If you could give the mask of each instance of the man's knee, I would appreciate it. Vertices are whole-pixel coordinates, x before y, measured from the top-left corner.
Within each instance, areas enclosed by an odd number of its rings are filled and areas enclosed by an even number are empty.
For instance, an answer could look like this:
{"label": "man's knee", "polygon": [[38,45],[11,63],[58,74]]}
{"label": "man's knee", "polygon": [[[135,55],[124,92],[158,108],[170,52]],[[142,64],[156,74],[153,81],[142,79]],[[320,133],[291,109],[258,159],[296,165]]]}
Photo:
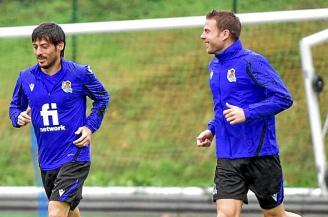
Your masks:
{"label": "man's knee", "polygon": [[66,214],[61,211],[57,209],[50,209],[48,210],[49,214],[48,212],[49,217],[63,217],[67,217],[67,214],[66,216],[64,215]]}
{"label": "man's knee", "polygon": [[69,212],[68,217],[80,217],[80,215],[79,208],[77,207],[72,211],[71,209]]}
{"label": "man's knee", "polygon": [[68,204],[62,202],[54,201],[50,201],[48,205],[48,216],[51,217],[66,217],[68,216],[69,208]]}
{"label": "man's knee", "polygon": [[263,211],[264,217],[288,217],[285,214],[285,210],[283,204],[282,204],[278,205],[278,206],[271,209],[263,209]]}
{"label": "man's knee", "polygon": [[217,203],[217,217],[240,217],[240,215],[243,203],[241,200],[229,199],[221,199],[216,201]]}
{"label": "man's knee", "polygon": [[284,211],[286,212],[282,213],[267,213],[263,215],[266,217],[301,217],[300,215],[293,213]]}
{"label": "man's knee", "polygon": [[280,204],[280,205],[274,208],[266,210],[263,210],[264,217],[300,217],[302,216],[289,212],[286,211],[283,204]]}
{"label": "man's knee", "polygon": [[220,208],[218,212],[217,217],[238,217],[240,216],[240,212],[236,209],[234,209],[231,207],[224,207]]}
{"label": "man's knee", "polygon": [[300,215],[293,213],[285,211],[287,217],[302,217]]}

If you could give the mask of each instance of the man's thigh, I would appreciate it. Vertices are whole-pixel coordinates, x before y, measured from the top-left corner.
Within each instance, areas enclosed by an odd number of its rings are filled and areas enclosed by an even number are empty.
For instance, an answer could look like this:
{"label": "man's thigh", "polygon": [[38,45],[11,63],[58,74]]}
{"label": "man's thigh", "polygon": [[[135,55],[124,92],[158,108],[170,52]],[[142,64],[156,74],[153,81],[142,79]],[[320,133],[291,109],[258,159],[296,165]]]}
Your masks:
{"label": "man's thigh", "polygon": [[250,162],[248,169],[251,177],[249,179],[254,181],[250,183],[250,188],[255,194],[257,198],[262,209],[266,209],[267,210],[272,209],[279,206],[283,201],[284,196],[283,177],[282,171],[280,163],[279,156],[268,156],[266,157],[261,157],[253,158]]}
{"label": "man's thigh", "polygon": [[240,165],[244,164],[247,160],[218,159],[215,174],[214,183],[215,183],[213,191],[213,201],[221,199],[228,199],[239,200],[247,203],[247,197],[248,187],[246,182],[240,171]]}
{"label": "man's thigh", "polygon": [[[77,207],[79,203],[82,198],[82,189],[84,182],[88,175],[90,168],[90,163],[88,162],[85,163],[81,162],[74,162],[63,165],[56,173],[58,173],[55,175],[51,172],[47,172],[43,174],[44,178],[44,184],[47,194],[49,201],[54,201],[63,202],[67,203],[72,211]],[[47,177],[50,173],[51,179]]]}

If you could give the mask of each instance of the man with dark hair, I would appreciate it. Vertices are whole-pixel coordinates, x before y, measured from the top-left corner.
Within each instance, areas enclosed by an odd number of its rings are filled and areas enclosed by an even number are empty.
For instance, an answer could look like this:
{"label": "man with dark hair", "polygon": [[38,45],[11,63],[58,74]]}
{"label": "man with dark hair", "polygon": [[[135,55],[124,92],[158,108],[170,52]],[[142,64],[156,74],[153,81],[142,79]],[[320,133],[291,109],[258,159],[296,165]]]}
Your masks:
{"label": "man with dark hair", "polygon": [[214,180],[215,184],[213,194],[213,200],[216,201],[218,217],[240,217],[243,203],[247,203],[247,193],[249,189],[254,192],[263,211],[264,217],[299,217],[299,215],[285,211],[283,204],[284,191],[283,184],[283,176],[279,156],[279,150],[275,130],[275,115],[291,106],[293,102],[290,94],[284,83],[265,57],[257,53],[243,48],[240,39],[241,25],[239,19],[233,13],[214,10],[207,14],[201,38],[206,45],[207,53],[215,55],[208,67],[210,73],[209,83],[213,97],[215,117],[208,124],[208,128],[199,134],[196,140],[198,147],[206,147],[210,146],[214,136],[216,136],[216,149],[217,163]]}
{"label": "man with dark hair", "polygon": [[[61,27],[54,23],[42,23],[32,32],[32,42],[34,53],[37,59],[37,64],[22,71],[19,75],[10,105],[10,118],[14,127],[22,127],[30,123],[33,125],[37,140],[39,155],[39,164],[41,171],[41,175],[45,191],[49,200],[48,207],[49,217],[80,217],[78,205],[82,197],[82,186],[89,173],[90,165],[90,152],[91,136],[100,126],[110,100],[108,92],[97,78],[88,65],[81,65],[64,59],[65,35]],[[87,97],[93,100],[93,106],[90,114],[86,117]]]}

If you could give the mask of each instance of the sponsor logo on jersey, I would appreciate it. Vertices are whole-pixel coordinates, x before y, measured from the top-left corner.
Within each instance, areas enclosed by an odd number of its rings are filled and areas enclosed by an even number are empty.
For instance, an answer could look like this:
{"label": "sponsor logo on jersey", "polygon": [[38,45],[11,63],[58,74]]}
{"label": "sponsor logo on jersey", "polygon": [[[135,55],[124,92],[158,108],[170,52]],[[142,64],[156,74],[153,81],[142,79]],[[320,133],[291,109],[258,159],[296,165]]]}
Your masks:
{"label": "sponsor logo on jersey", "polygon": [[66,93],[72,93],[72,86],[70,81],[68,79],[67,81],[63,81],[62,84],[61,89],[62,87],[62,90]]}
{"label": "sponsor logo on jersey", "polygon": [[[47,103],[43,105],[41,110],[40,113],[43,119],[43,125],[46,127],[41,127],[40,129],[40,133],[41,132],[62,131],[66,129],[64,125],[60,125],[58,116],[57,105],[56,103]],[[50,120],[51,118],[52,126],[50,126],[50,125]]]}
{"label": "sponsor logo on jersey", "polygon": [[64,194],[65,190],[61,189],[59,189],[59,195],[60,197]]}
{"label": "sponsor logo on jersey", "polygon": [[236,77],[236,73],[234,68],[232,68],[228,70],[227,73],[227,78],[229,82],[236,82],[237,78]]}
{"label": "sponsor logo on jersey", "polygon": [[30,83],[32,84],[29,84],[30,91],[32,92],[34,89],[34,85],[35,87],[34,83]]}
{"label": "sponsor logo on jersey", "polygon": [[278,194],[276,193],[277,194],[273,194],[272,197],[276,202],[277,200]]}

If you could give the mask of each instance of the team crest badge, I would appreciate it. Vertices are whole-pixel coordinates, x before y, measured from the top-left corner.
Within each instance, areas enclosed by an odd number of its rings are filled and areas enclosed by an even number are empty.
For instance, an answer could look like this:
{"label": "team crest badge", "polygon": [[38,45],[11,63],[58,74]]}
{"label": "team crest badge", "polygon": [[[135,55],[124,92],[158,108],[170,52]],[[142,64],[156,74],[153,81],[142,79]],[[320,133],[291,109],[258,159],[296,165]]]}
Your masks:
{"label": "team crest badge", "polygon": [[62,87],[61,85],[63,91],[66,93],[72,93],[72,88],[71,83],[68,79],[67,81],[63,81],[62,83]]}
{"label": "team crest badge", "polygon": [[34,83],[30,83],[32,84],[29,84],[29,89],[30,87],[31,93],[34,89],[34,85],[35,87]]}
{"label": "team crest badge", "polygon": [[227,73],[227,78],[229,82],[236,82],[237,78],[236,77],[235,70],[236,69],[232,68],[228,70]]}

